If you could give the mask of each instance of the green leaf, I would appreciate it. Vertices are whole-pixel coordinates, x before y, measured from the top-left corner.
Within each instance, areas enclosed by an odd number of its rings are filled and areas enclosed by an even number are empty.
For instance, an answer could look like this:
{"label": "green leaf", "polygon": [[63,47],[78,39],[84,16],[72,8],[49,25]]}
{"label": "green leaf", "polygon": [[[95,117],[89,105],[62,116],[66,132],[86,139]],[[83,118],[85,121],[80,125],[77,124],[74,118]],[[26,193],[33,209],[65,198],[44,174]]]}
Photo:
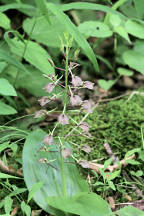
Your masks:
{"label": "green leaf", "polygon": [[123,208],[118,211],[118,216],[143,216],[144,214],[144,212],[132,206],[127,206]]}
{"label": "green leaf", "polygon": [[108,25],[104,24],[105,23],[94,21],[87,21],[82,23],[78,26],[78,30],[87,37],[91,37],[89,36],[95,37],[104,38],[112,36],[112,32],[109,28]]}
{"label": "green leaf", "polygon": [[109,186],[112,190],[116,190],[115,186],[112,181],[108,180],[108,184]]}
{"label": "green leaf", "polygon": [[87,37],[91,36],[93,37],[104,38],[112,36],[112,32],[109,28],[108,25],[104,24],[104,23],[96,21],[87,21],[82,23],[78,26],[78,30]]}
{"label": "green leaf", "polygon": [[11,175],[5,174],[0,172],[0,179],[5,179],[10,178],[19,179],[21,178],[17,177]]}
{"label": "green leaf", "polygon": [[134,0],[135,7],[137,14],[138,18],[142,19],[144,14],[143,5],[144,1],[143,3],[143,0]]}
{"label": "green leaf", "polygon": [[133,21],[129,19],[125,24],[125,28],[128,33],[138,38],[143,39],[144,39],[144,25],[141,24],[135,21]]}
{"label": "green leaf", "polygon": [[[46,74],[49,74],[54,73],[54,69],[48,60],[49,59],[51,59],[48,53],[38,44],[34,42],[25,40],[23,43],[22,41],[17,39],[16,37],[12,39],[9,38],[8,33],[6,33],[5,36],[5,38],[12,52],[17,55],[21,57],[23,57],[31,64],[33,65],[41,71]],[[24,54],[24,50],[25,50],[25,54]]]}
{"label": "green leaf", "polygon": [[8,64],[4,61],[1,61],[0,64],[0,73],[3,72],[3,71],[7,65]]}
{"label": "green leaf", "polygon": [[12,96],[17,96],[17,94],[15,90],[12,85],[8,82],[9,81],[3,78],[0,78],[0,93],[1,95]]}
{"label": "green leaf", "polygon": [[16,114],[17,112],[14,108],[6,104],[1,101],[0,102],[0,115],[7,115]]}
{"label": "green leaf", "polygon": [[135,160],[130,159],[125,161],[129,164],[136,165],[140,165],[141,163]]}
{"label": "green leaf", "polygon": [[[44,184],[35,194],[33,198],[38,205],[46,211],[52,214],[56,215],[63,216],[62,212],[51,207],[47,203],[45,199],[50,196],[63,196],[63,187],[61,179],[62,179],[61,173],[60,156],[58,152],[59,150],[57,143],[54,143],[52,146],[51,152],[38,151],[43,145],[42,141],[46,133],[41,130],[38,130],[33,132],[28,136],[24,145],[23,154],[23,163],[24,179],[29,191],[30,191],[35,184],[43,180]],[[65,163],[65,168],[64,166],[66,177],[66,183],[67,193],[69,197],[76,194],[84,191],[88,192],[89,190],[88,184],[80,177],[79,172],[77,168],[72,159],[68,159],[73,163]],[[59,170],[57,170],[48,164],[37,162],[41,158],[47,158],[48,161],[56,160],[51,164]],[[36,171],[39,170],[39,172]]]}
{"label": "green leaf", "polygon": [[66,29],[74,38],[74,39],[77,43],[82,49],[87,56],[93,64],[96,70],[99,71],[99,69],[97,61],[94,53],[92,49],[87,41],[82,34],[78,31],[77,27],[73,24],[67,15],[63,13],[57,5],[50,3],[47,4],[49,10],[58,18],[61,23],[61,25],[64,25]]}
{"label": "green leaf", "polygon": [[110,216],[112,212],[111,211],[109,206],[107,202],[104,200],[98,195],[94,193],[81,193],[77,195],[70,198],[56,197],[47,197],[46,201],[47,199],[48,204],[65,212],[83,216]]}
{"label": "green leaf", "polygon": [[114,14],[110,14],[109,17],[109,21],[112,26],[116,27],[120,25],[122,21],[120,17],[119,16]]}
{"label": "green leaf", "polygon": [[22,211],[27,215],[25,216],[30,216],[31,214],[31,209],[29,205],[27,205],[23,200],[21,203],[21,207]]}
{"label": "green leaf", "polygon": [[1,27],[7,30],[8,29],[10,29],[10,20],[4,13],[0,12],[0,27]]}
{"label": "green leaf", "polygon": [[[64,38],[63,33],[67,31],[66,30],[65,26],[60,23],[59,19],[58,19],[54,16],[50,16],[50,20],[51,24],[47,22],[47,21],[44,16],[42,16],[36,19],[35,29],[34,27],[32,34],[31,32],[31,38],[34,39],[40,43],[41,43],[48,46],[49,47],[59,47],[60,49],[60,39],[58,38],[62,38],[64,42]],[[30,34],[33,23],[35,18],[27,18],[23,23],[23,27],[25,32],[27,32],[27,34]]]}
{"label": "green leaf", "polygon": [[4,206],[5,212],[6,214],[10,214],[12,207],[12,202],[13,202],[11,198],[8,196],[7,196],[4,201]]}
{"label": "green leaf", "polygon": [[120,170],[116,170],[118,171],[113,172],[109,175],[108,180],[112,180],[119,176],[120,174]]}
{"label": "green leaf", "polygon": [[114,32],[118,33],[119,35],[125,39],[130,43],[131,43],[130,39],[126,30],[123,26],[117,26],[115,27],[114,28]]}
{"label": "green leaf", "polygon": [[117,70],[117,71],[120,75],[127,76],[132,76],[133,75],[133,71],[131,70],[126,69],[121,67],[120,66]]}
{"label": "green leaf", "polygon": [[50,23],[49,15],[48,12],[45,0],[40,0],[42,1],[36,0],[35,1],[35,2],[40,11],[43,13],[47,21]]}
{"label": "green leaf", "polygon": [[104,169],[105,171],[107,167],[112,163],[113,159],[111,158],[109,158],[109,159],[105,161],[104,165]]}
{"label": "green leaf", "polygon": [[1,143],[0,146],[0,153],[4,150],[10,146],[9,142],[4,142],[6,143]]}
{"label": "green leaf", "polygon": [[24,64],[22,64],[13,57],[12,56],[8,54],[9,53],[1,49],[0,52],[0,59],[3,60],[4,60],[8,63],[13,65],[19,69],[20,69],[26,72],[27,74],[27,71],[23,65]]}
{"label": "green leaf", "polygon": [[32,199],[37,191],[43,186],[44,182],[40,181],[42,182],[38,182],[32,186],[32,188],[29,193],[27,203]]}
{"label": "green leaf", "polygon": [[124,52],[122,56],[123,59],[125,63],[126,64],[130,67],[136,70],[137,71],[142,72],[140,73],[144,74],[144,54],[142,54],[136,51],[132,50],[127,50],[129,51]]}
{"label": "green leaf", "polygon": [[130,171],[130,174],[137,177],[143,176],[143,171],[141,170],[136,171],[138,172],[132,171]]}
{"label": "green leaf", "polygon": [[107,81],[102,79],[99,79],[98,82],[99,86],[105,90],[107,91],[108,90],[115,84],[116,80],[111,80]]}

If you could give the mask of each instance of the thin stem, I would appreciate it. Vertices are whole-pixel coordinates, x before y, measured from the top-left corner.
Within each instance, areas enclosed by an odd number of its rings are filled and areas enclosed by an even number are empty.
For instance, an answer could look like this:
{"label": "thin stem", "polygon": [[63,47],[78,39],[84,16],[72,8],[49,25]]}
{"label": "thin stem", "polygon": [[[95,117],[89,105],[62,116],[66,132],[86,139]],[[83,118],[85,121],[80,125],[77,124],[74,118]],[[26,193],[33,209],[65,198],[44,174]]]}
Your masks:
{"label": "thin stem", "polygon": [[[23,53],[21,57],[21,63],[23,58],[24,58],[27,48],[28,44],[30,40],[31,35],[34,29],[36,24],[36,20],[37,16],[35,16],[34,22],[30,32],[28,38],[24,47],[24,49]],[[13,86],[14,85],[15,87],[20,71],[21,70],[17,70],[16,76],[14,82]]]}

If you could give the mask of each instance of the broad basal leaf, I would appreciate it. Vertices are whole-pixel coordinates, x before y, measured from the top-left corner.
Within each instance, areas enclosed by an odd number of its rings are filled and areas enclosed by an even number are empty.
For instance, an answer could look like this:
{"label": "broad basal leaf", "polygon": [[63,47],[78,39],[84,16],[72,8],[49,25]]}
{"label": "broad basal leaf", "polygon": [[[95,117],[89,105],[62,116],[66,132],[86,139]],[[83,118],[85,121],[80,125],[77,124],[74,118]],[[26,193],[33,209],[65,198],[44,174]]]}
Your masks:
{"label": "broad basal leaf", "polygon": [[52,206],[61,210],[65,212],[71,213],[82,216],[111,216],[112,213],[108,204],[105,200],[104,200],[98,195],[94,193],[81,193],[79,194],[68,199],[69,198],[55,197],[49,197],[47,198],[47,202]]}
{"label": "broad basal leaf", "polygon": [[[24,178],[27,186],[30,191],[33,185],[43,180],[44,185],[38,190],[34,196],[34,200],[36,201],[38,205],[46,211],[54,215],[64,216],[63,212],[49,206],[46,201],[46,197],[57,196],[63,196],[63,191],[62,178],[60,170],[61,170],[60,161],[60,156],[59,149],[57,143],[53,144],[50,152],[46,152],[42,151],[38,152],[43,145],[42,140],[46,134],[42,130],[38,130],[33,132],[28,136],[24,146],[23,153],[23,164]],[[80,177],[79,173],[75,164],[70,160],[69,163],[65,163],[65,167],[64,167],[66,179],[66,188],[68,196],[69,197],[84,191],[88,193],[89,189],[87,183],[82,179]],[[50,164],[37,162],[41,158],[47,158],[48,161],[50,161]]]}

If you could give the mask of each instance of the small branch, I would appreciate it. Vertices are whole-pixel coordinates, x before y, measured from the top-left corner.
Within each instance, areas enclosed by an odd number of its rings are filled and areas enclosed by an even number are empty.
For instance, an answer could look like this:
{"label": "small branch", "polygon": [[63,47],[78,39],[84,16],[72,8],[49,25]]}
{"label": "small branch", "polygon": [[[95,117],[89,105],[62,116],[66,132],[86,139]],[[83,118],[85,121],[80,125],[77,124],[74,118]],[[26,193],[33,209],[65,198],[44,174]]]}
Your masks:
{"label": "small branch", "polygon": [[[134,154],[129,157],[120,161],[119,163],[112,165],[109,166],[105,169],[107,170],[111,172],[112,172],[116,169],[119,168],[119,165],[123,165],[126,166],[127,164],[127,160],[134,159],[135,158],[135,154]],[[104,165],[102,164],[95,163],[89,162],[89,168],[97,172],[98,173],[100,173],[99,168],[104,169]]]}

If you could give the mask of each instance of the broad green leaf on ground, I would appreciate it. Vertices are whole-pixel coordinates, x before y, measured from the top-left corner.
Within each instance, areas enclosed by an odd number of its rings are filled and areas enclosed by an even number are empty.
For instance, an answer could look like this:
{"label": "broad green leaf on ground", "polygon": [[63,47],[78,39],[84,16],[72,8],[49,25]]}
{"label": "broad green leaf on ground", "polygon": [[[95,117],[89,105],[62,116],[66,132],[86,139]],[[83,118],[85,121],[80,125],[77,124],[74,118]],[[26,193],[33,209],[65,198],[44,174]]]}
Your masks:
{"label": "broad green leaf on ground", "polygon": [[23,43],[22,41],[17,39],[16,37],[12,39],[11,40],[6,32],[5,37],[5,38],[12,52],[17,55],[21,57],[24,57],[29,63],[33,65],[41,71],[46,74],[49,74],[54,73],[54,69],[48,60],[49,59],[51,59],[48,53],[38,44],[34,42],[25,40]]}
{"label": "broad green leaf on ground", "polygon": [[121,18],[117,15],[113,14],[110,14],[109,17],[109,21],[111,25],[115,27],[120,26],[121,22],[122,22]]}
{"label": "broad green leaf on ground", "polygon": [[144,39],[144,25],[137,22],[129,19],[125,24],[125,28],[128,33],[138,38],[143,39]]}
{"label": "broad green leaf on ground", "polygon": [[17,94],[14,88],[8,81],[9,80],[3,79],[5,78],[0,78],[0,93],[1,95],[12,96],[17,96]]}
{"label": "broad green leaf on ground", "polygon": [[0,73],[3,72],[3,71],[7,65],[8,64],[4,61],[1,61],[0,64]]}
{"label": "broad green leaf on ground", "polygon": [[[33,185],[43,180],[44,184],[34,195],[34,199],[38,205],[46,211],[54,215],[64,216],[64,213],[56,209],[49,206],[46,201],[46,197],[57,196],[63,196],[62,178],[60,170],[61,170],[60,162],[59,149],[56,141],[52,146],[51,152],[38,151],[43,145],[42,141],[46,133],[41,130],[38,130],[33,132],[28,136],[24,145],[23,154],[23,164],[24,178],[29,191],[32,189]],[[74,163],[65,163],[65,168],[64,166],[66,178],[66,186],[68,197],[75,195],[81,192],[89,192],[88,184],[80,177],[77,167]],[[37,162],[41,158],[47,158],[48,161],[50,161],[50,165],[45,163]],[[74,160],[68,159],[72,162]],[[50,166],[52,164],[54,168]]]}
{"label": "broad green leaf on ground", "polygon": [[127,206],[123,208],[118,211],[118,216],[144,216],[144,212],[132,206]]}
{"label": "broad green leaf on ground", "polygon": [[1,49],[0,52],[0,60],[4,60],[8,63],[15,66],[16,67],[21,70],[25,71],[27,73],[28,72],[25,67],[24,67],[22,63],[21,63],[12,56],[5,51]]}
{"label": "broad green leaf on ground", "polygon": [[[40,43],[41,43],[50,47],[60,47],[60,41],[59,37],[63,39],[64,39],[63,33],[67,31],[66,30],[65,26],[61,24],[59,20],[54,16],[50,16],[50,23],[48,23],[44,16],[42,16],[37,18],[35,26],[31,35],[31,38],[34,39]],[[28,34],[30,33],[34,22],[34,18],[28,18],[24,21],[23,25],[24,31]]]}
{"label": "broad green leaf on ground", "polygon": [[112,213],[108,204],[105,200],[104,200],[98,195],[94,193],[81,193],[77,195],[70,198],[54,197],[49,197],[46,199],[48,203],[48,204],[65,212],[83,216],[110,216]]}
{"label": "broad green leaf on ground", "polygon": [[132,76],[133,75],[133,71],[131,70],[126,69],[121,67],[120,66],[117,70],[117,71],[120,75],[127,76]]}
{"label": "broad green leaf on ground", "polygon": [[115,84],[116,80],[110,80],[108,81],[103,79],[99,79],[98,82],[99,86],[105,90],[107,91],[108,90]]}
{"label": "broad green leaf on ground", "polygon": [[32,199],[37,191],[43,186],[44,182],[43,181],[39,181],[41,182],[38,182],[32,186],[32,188],[29,193],[27,203]]}
{"label": "broad green leaf on ground", "polygon": [[142,72],[140,73],[144,74],[144,54],[142,54],[139,52],[133,50],[129,50],[125,52],[124,52],[122,56],[123,59],[126,65],[127,65],[131,68],[135,69],[137,71]]}
{"label": "broad green leaf on ground", "polygon": [[17,112],[14,108],[6,104],[1,101],[0,102],[0,115],[7,115],[16,114]]}
{"label": "broad green leaf on ground", "polygon": [[7,30],[8,29],[10,29],[10,20],[4,13],[0,12],[0,27],[1,27]]}
{"label": "broad green leaf on ground", "polygon": [[101,22],[95,21],[87,21],[82,23],[78,26],[78,30],[87,37],[91,36],[96,37],[103,38],[110,37],[112,35],[112,31],[109,29],[108,25],[105,24]]}

